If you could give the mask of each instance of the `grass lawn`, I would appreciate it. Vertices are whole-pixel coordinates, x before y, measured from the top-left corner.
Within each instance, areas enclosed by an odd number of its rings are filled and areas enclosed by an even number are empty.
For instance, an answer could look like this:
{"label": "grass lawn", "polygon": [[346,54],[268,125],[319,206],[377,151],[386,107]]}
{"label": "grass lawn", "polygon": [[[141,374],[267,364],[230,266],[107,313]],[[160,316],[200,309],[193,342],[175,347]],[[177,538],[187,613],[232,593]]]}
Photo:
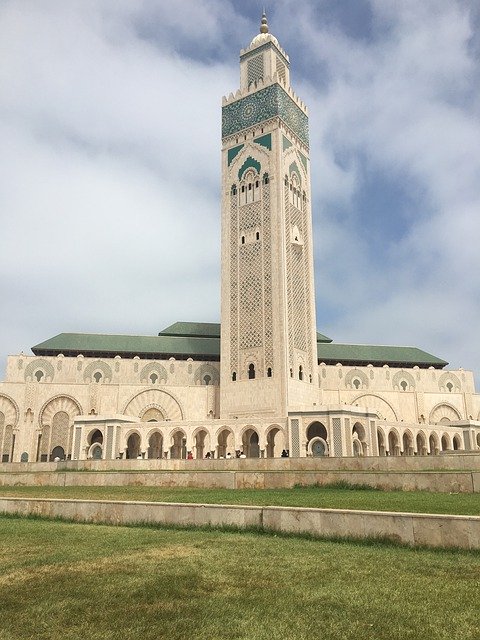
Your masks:
{"label": "grass lawn", "polygon": [[243,490],[145,487],[141,486],[121,487],[0,487],[0,495],[5,496],[89,499],[208,503],[253,505],[292,506],[327,508],[455,514],[464,515],[480,515],[480,494],[450,494],[425,492],[381,491],[370,489],[353,489],[333,487],[302,487],[291,489],[261,490],[257,489]]}
{"label": "grass lawn", "polygon": [[159,529],[143,527],[113,527],[5,517],[0,517],[0,604],[0,639],[97,640],[164,639],[307,640],[479,640],[478,596],[480,575],[480,553],[416,550],[392,546],[329,542],[243,533]]}

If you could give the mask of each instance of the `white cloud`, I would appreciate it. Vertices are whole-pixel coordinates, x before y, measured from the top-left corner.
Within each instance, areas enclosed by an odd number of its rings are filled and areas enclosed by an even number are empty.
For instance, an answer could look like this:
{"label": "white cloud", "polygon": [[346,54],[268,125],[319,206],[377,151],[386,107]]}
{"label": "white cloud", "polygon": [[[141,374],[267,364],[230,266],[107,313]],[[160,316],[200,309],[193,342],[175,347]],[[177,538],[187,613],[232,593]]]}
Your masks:
{"label": "white cloud", "polygon": [[[0,194],[2,240],[0,285],[6,310],[0,322],[0,354],[23,349],[60,331],[153,333],[177,319],[216,320],[219,316],[220,97],[238,86],[238,51],[254,33],[243,3],[214,0],[182,0],[175,3],[88,0],[65,2],[4,2],[0,8],[0,39],[2,50],[0,110],[1,159]],[[475,330],[480,321],[479,280],[476,251],[480,229],[479,78],[473,2],[371,1],[372,18],[362,37],[348,36],[339,16],[326,15],[327,5],[301,0],[280,0],[269,24],[292,58],[292,84],[310,106],[319,328],[339,341],[416,344],[456,364],[479,370],[480,346]],[[367,171],[385,175],[416,203],[402,218],[402,234],[389,234],[391,210],[380,223],[390,240],[382,261],[368,231],[370,224],[358,202]],[[335,309],[334,321],[322,318],[322,308]]]}

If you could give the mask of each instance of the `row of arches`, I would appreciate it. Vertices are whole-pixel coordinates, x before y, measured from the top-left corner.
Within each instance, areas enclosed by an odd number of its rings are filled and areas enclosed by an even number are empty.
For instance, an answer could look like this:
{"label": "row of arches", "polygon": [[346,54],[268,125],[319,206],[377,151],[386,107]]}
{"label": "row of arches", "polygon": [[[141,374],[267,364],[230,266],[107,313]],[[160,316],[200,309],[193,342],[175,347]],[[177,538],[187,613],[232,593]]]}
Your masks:
{"label": "row of arches", "polygon": [[[237,438],[232,429],[226,427],[222,428],[215,434],[209,433],[207,429],[199,428],[190,437],[184,429],[178,428],[167,434],[162,428],[154,428],[144,434],[139,429],[133,429],[127,432],[123,438],[118,457],[129,459],[147,458],[152,459],[222,458],[244,456],[248,458],[272,457],[280,457],[287,447],[284,430],[277,425],[273,425],[266,432],[265,440],[261,443],[259,431],[252,426],[247,426]],[[104,457],[104,433],[99,429],[93,429],[87,437],[86,450],[87,458],[100,459]]]}
{"label": "row of arches", "polygon": [[[432,432],[429,435],[423,431],[419,431],[415,437],[410,430],[405,430],[402,435],[393,427],[387,432],[379,428],[377,431],[377,440],[379,455],[382,456],[388,455],[393,456],[408,456],[417,455],[421,456],[434,455],[438,455],[443,452],[463,450],[464,447],[461,435],[457,433],[453,434]],[[480,441],[480,439],[477,435],[477,441]]]}

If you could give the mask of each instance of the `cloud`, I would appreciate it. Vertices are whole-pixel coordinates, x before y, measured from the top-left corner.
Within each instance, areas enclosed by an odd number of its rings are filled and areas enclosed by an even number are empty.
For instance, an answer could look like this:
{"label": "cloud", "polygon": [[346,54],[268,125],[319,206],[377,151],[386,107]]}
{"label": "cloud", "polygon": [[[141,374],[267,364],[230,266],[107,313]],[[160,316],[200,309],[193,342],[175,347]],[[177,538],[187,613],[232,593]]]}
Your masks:
{"label": "cloud", "polygon": [[[87,0],[7,2],[0,5],[0,39],[2,46],[0,112],[1,158],[0,195],[2,239],[0,287],[6,310],[0,321],[0,354],[22,350],[61,331],[155,333],[174,320],[218,320],[220,264],[220,97],[238,87],[238,52],[258,30],[259,10],[256,2],[213,0],[182,0],[175,3]],[[310,107],[318,327],[338,341],[413,344],[478,373],[480,345],[474,331],[480,320],[479,284],[476,250],[480,229],[480,164],[478,7],[467,0],[449,3],[377,0],[349,3],[278,0],[269,16],[270,27],[291,57],[293,86]]]}

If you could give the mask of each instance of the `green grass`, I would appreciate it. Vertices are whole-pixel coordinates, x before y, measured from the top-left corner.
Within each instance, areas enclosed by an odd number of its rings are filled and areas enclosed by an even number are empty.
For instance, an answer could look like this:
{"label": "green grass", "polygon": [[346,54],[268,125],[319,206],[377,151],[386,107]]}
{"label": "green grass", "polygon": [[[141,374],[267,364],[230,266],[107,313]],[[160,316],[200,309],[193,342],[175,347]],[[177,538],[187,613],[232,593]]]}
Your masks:
{"label": "green grass", "polygon": [[268,506],[285,506],[414,512],[467,515],[480,515],[480,494],[452,494],[425,492],[381,491],[372,489],[339,487],[334,485],[329,487],[298,487],[291,489],[273,489],[269,490],[251,489],[227,490],[223,489],[170,488],[136,486],[122,487],[19,487],[0,487],[0,495],[4,496],[89,499],[96,500],[123,500],[230,504]]}
{"label": "green grass", "polygon": [[0,640],[77,640],[82,637],[91,640],[214,640],[218,639],[247,640],[443,640],[479,640],[478,595],[480,555],[466,552],[415,550],[385,545],[340,543],[241,533],[84,525],[10,517],[0,519]]}

